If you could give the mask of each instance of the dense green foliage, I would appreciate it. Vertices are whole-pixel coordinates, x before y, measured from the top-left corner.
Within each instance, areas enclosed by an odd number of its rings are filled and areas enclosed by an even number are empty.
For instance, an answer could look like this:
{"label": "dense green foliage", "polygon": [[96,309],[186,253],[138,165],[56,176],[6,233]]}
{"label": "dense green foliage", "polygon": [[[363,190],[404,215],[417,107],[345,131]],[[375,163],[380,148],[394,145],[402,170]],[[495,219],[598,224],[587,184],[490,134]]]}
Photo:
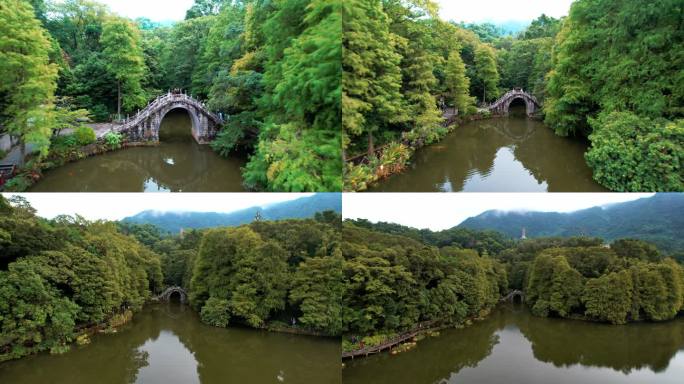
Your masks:
{"label": "dense green foliage", "polygon": [[[531,265],[529,271],[529,280],[526,287],[526,299],[534,314],[542,316],[579,317],[618,324],[639,320],[661,321],[674,318],[684,307],[684,268],[670,259],[645,261],[641,252],[633,252],[623,245],[619,247],[620,254],[612,249],[599,246],[551,248],[539,253]],[[644,247],[631,247],[638,250]]]}
{"label": "dense green foliage", "polygon": [[21,137],[23,141],[35,144],[44,155],[49,147],[49,139],[52,133],[54,102],[54,95],[56,87],[57,67],[50,63],[49,55],[52,48],[52,42],[36,18],[30,4],[22,0],[8,0],[0,4],[0,79],[0,126],[5,126],[9,132]]}
{"label": "dense green foliage", "polygon": [[0,218],[0,360],[16,358],[38,351],[47,350],[58,352],[64,350],[77,337],[77,328],[103,323],[117,314],[130,310],[138,310],[151,295],[162,287],[162,274],[159,256],[132,238],[121,233],[112,222],[89,222],[79,217],[59,216],[52,220],[46,220],[35,216],[33,209],[21,198],[14,200],[11,206],[0,196],[3,214]]}
{"label": "dense green foliage", "polygon": [[321,215],[315,220],[290,220],[275,222],[257,222],[239,227],[210,229],[203,233],[192,266],[192,277],[189,285],[191,305],[200,311],[203,321],[216,326],[225,326],[230,322],[239,322],[255,327],[263,327],[273,322],[289,323],[296,318],[298,326],[332,335],[340,334],[342,327],[342,313],[341,306],[343,287],[341,268],[342,262],[339,235],[340,216],[333,214],[332,220],[328,220],[326,215]]}
{"label": "dense green foliage", "polygon": [[398,235],[409,238],[427,244],[438,247],[443,247],[452,246],[477,250],[479,255],[483,255],[487,254],[492,255],[497,254],[503,250],[508,248],[514,243],[511,239],[499,232],[488,230],[481,230],[477,231],[465,228],[456,227],[441,231],[432,231],[428,229],[418,229],[387,222],[372,223],[364,219],[350,220],[355,226],[389,234]]}
{"label": "dense green foliage", "polygon": [[602,238],[570,237],[542,238],[512,241],[495,232],[480,232],[458,228],[436,232],[416,229],[389,223],[373,224],[365,220],[344,222],[342,235],[346,289],[344,303],[345,332],[354,335],[389,335],[412,327],[423,321],[460,324],[467,318],[483,315],[505,294],[515,289],[524,291],[525,301],[535,315],[575,318],[620,324],[632,321],[659,321],[671,319],[684,309],[684,268],[652,244],[637,239],[620,239],[607,246]]}
{"label": "dense green foliage", "polygon": [[611,189],[621,191],[682,191],[683,158],[681,122],[684,102],[684,86],[682,72],[684,65],[684,34],[682,27],[682,4],[676,0],[658,0],[646,4],[637,0],[581,0],[574,3],[557,39],[547,90],[548,96],[545,107],[546,121],[560,135],[580,134],[589,135],[593,147],[587,155],[588,162],[596,172],[595,179]]}
{"label": "dense green foliage", "polygon": [[411,328],[424,321],[457,324],[463,323],[466,319],[485,315],[497,302],[508,286],[505,269],[490,257],[455,245],[438,248],[404,236],[384,233],[362,227],[353,222],[345,222],[342,230],[345,288],[343,303],[345,333],[362,335],[398,331]]}
{"label": "dense green foliage", "polygon": [[681,116],[684,97],[681,72],[684,62],[682,39],[684,35],[681,26],[682,4],[676,0],[660,0],[650,3],[645,8],[643,2],[636,0],[617,1],[613,0],[581,0],[574,3],[558,37],[553,70],[550,75],[549,86],[550,97],[546,107],[547,122],[562,135],[590,131],[589,119],[601,112],[630,111],[640,116],[652,118]]}
{"label": "dense green foliage", "polygon": [[661,118],[655,119],[639,116],[631,112],[613,112],[609,114],[602,114],[598,119],[590,121],[594,131],[589,137],[593,145],[586,154],[587,163],[594,169],[594,179],[612,190],[625,192],[632,191],[684,191],[684,118],[671,122]]}
{"label": "dense green foliage", "polygon": [[[246,185],[276,191],[342,191],[341,132],[340,104],[342,87],[340,78],[342,49],[339,43],[342,31],[342,1],[308,0],[275,1],[275,9],[264,25],[262,34],[265,38],[264,45],[255,52],[248,52],[232,66],[237,71],[245,61],[251,61],[253,56],[264,56],[264,73],[263,78],[264,94],[261,99],[264,117],[256,150],[245,169],[244,177]],[[289,42],[289,46],[283,46],[283,42]]]}
{"label": "dense green foliage", "polygon": [[72,110],[54,108],[54,95],[68,98],[74,110],[87,111],[96,121],[107,121],[134,113],[151,99],[170,89],[182,89],[201,99],[215,111],[230,116],[212,147],[223,156],[231,156],[236,149],[252,154],[243,172],[245,186],[255,190],[294,191],[338,191],[342,189],[341,170],[341,39],[341,1],[303,0],[239,0],[235,1],[199,0],[188,10],[186,20],[167,26],[156,24],[147,19],[129,20],[113,15],[105,5],[90,0],[34,1],[13,0],[2,8],[3,39],[0,43],[0,74],[6,79],[0,87],[0,126],[36,145],[43,156],[47,155],[53,130],[61,130],[55,120]]}
{"label": "dense green foliage", "polygon": [[[393,141],[404,141],[419,146],[437,141],[448,131],[442,125],[442,113],[438,107],[446,105],[456,107],[462,115],[472,112],[470,94],[483,94],[483,87],[490,87],[490,97],[497,94],[498,75],[493,51],[480,41],[475,34],[455,25],[441,21],[437,16],[437,5],[431,1],[355,0],[344,4],[343,63],[343,100],[342,107],[344,138],[343,142],[344,150],[354,155],[365,152],[372,157],[378,144],[383,145]],[[348,184],[357,170],[351,169]],[[479,52],[476,59],[474,52]]]}

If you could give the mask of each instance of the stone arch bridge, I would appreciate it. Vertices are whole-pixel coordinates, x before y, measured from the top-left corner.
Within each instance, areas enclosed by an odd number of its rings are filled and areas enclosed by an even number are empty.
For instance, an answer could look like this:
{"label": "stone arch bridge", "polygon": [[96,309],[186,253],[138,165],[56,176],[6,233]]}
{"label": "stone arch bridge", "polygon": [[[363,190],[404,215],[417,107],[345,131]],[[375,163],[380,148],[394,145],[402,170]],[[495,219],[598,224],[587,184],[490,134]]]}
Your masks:
{"label": "stone arch bridge", "polygon": [[517,99],[520,99],[524,101],[526,106],[526,114],[530,116],[534,115],[541,107],[541,105],[534,96],[526,92],[520,88],[515,88],[507,92],[492,104],[487,107],[494,115],[508,115],[510,106],[513,101]]}
{"label": "stone arch bridge", "polygon": [[180,296],[180,303],[188,303],[188,296],[186,291],[182,287],[176,286],[166,288],[160,295],[155,298],[159,301],[165,301],[167,302],[171,300],[172,295],[177,294]]}
{"label": "stone arch bridge", "polygon": [[173,93],[169,92],[156,98],[135,115],[125,120],[122,125],[114,128],[114,130],[126,136],[131,141],[159,141],[159,129],[162,121],[167,113],[174,109],[182,109],[188,112],[192,125],[192,135],[199,144],[207,144],[214,139],[223,121],[222,117],[209,111],[203,103],[183,93]]}
{"label": "stone arch bridge", "polygon": [[519,301],[517,302],[524,303],[525,301],[525,293],[522,291],[517,289],[510,292],[505,296],[501,298],[500,302],[514,302]]}

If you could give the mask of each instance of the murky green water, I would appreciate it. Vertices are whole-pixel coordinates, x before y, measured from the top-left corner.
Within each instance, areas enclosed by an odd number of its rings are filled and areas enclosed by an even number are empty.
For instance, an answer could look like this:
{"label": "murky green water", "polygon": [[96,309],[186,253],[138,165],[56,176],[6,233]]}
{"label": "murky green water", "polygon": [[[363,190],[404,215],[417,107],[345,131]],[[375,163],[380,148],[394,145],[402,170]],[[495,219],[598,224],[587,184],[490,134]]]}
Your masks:
{"label": "murky green water", "polygon": [[372,383],[449,384],[489,383],[526,384],[556,384],[599,383],[603,384],[644,383],[672,384],[681,383],[684,376],[684,317],[668,322],[614,326],[587,322],[533,317],[525,307],[509,305],[499,308],[486,320],[460,330],[454,329],[442,331],[440,336],[423,340],[411,351],[394,355],[382,354],[346,362],[347,366],[343,371],[343,383],[348,384]]}
{"label": "murky green water", "polygon": [[408,169],[383,181],[370,191],[385,192],[424,192],[433,191],[450,192],[455,191],[478,192],[581,192],[606,191],[603,187],[593,181],[591,169],[586,165],[583,155],[588,145],[581,141],[557,136],[542,122],[526,118],[523,109],[512,107],[510,117],[468,122],[458,127],[439,143],[422,148],[416,152]]}
{"label": "murky green water", "polygon": [[176,304],[161,304],[148,307],[116,334],[95,336],[90,345],[75,347],[68,353],[61,355],[42,354],[0,364],[0,383],[25,384],[122,384],[127,383],[158,384],[295,383],[341,383],[340,368],[340,339],[333,339],[277,333],[238,328],[216,328],[202,324],[195,313],[189,307]]}
{"label": "murky green water", "polygon": [[191,136],[191,120],[185,111],[170,111],[164,119],[160,128],[160,145],[155,147],[143,147],[131,148],[84,159],[47,172],[44,176],[30,191],[35,192],[229,192],[244,191],[240,169],[246,163],[244,158],[224,158],[215,153],[209,146],[197,144]]}

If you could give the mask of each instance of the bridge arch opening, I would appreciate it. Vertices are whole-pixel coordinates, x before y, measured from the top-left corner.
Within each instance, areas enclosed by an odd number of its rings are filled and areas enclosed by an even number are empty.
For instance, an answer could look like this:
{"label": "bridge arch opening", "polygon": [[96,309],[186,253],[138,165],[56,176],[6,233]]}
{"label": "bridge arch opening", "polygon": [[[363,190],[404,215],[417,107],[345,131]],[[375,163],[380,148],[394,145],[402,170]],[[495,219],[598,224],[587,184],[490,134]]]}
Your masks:
{"label": "bridge arch opening", "polygon": [[517,97],[513,99],[509,105],[509,115],[516,116],[526,116],[528,113],[527,108],[527,104],[523,98],[521,97]]}
{"label": "bridge arch opening", "polygon": [[186,141],[192,137],[196,138],[199,125],[199,122],[196,115],[186,108],[182,106],[178,106],[176,107],[170,108],[161,115],[159,129],[159,140],[167,142],[182,141]]}
{"label": "bridge arch opening", "polygon": [[179,291],[174,291],[170,293],[168,301],[172,303],[181,303],[183,302],[182,293]]}
{"label": "bridge arch opening", "polygon": [[514,294],[511,300],[513,304],[523,304],[523,298],[522,294]]}

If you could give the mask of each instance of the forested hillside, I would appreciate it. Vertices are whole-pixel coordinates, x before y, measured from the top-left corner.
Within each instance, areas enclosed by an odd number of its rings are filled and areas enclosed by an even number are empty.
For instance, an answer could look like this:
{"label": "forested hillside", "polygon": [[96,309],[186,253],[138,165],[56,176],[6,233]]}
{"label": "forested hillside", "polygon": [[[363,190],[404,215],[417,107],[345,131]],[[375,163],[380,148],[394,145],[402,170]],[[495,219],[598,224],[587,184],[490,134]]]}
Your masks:
{"label": "forested hillside", "polygon": [[161,257],[134,239],[121,233],[114,222],[89,222],[80,217],[59,216],[52,220],[37,217],[32,207],[22,198],[13,198],[10,203],[0,195],[0,361],[16,358],[39,351],[50,350],[53,354],[65,351],[85,327],[104,323],[115,324],[131,316],[131,311],[138,311],[152,294],[163,287]]}
{"label": "forested hillside", "polygon": [[343,350],[352,351],[379,344],[421,324],[440,325],[462,325],[471,319],[484,317],[509,291],[520,290],[524,292],[525,302],[536,316],[570,318],[618,324],[634,321],[660,321],[673,319],[684,307],[684,267],[652,244],[635,239],[617,239],[607,246],[602,239],[589,237],[557,238],[551,237],[513,241],[491,242],[498,237],[495,233],[461,229],[433,232],[387,223],[372,224],[364,220],[344,221],[342,232],[345,279],[344,307],[346,336],[343,341]]}
{"label": "forested hillside", "polygon": [[0,130],[7,130],[39,151],[36,162],[42,161],[55,143],[55,133],[66,128],[80,129],[87,136],[88,129],[84,124],[89,119],[97,122],[115,120],[135,112],[157,96],[171,89],[181,89],[206,102],[210,109],[230,117],[212,146],[220,155],[229,156],[239,147],[252,154],[243,174],[245,184],[253,190],[312,191],[341,190],[340,115],[341,79],[341,3],[337,1],[303,0],[264,1],[260,0],[200,0],[188,11],[186,20],[165,27],[147,19],[129,20],[112,13],[102,4],[88,0],[7,0],[0,4],[0,122]]}
{"label": "forested hillside", "polygon": [[[345,285],[343,304],[344,310],[344,330],[348,335],[361,336],[358,340],[368,345],[378,343],[394,334],[414,327],[424,321],[445,324],[463,324],[467,319],[486,315],[507,289],[508,284],[505,270],[502,265],[489,256],[479,255],[477,251],[456,245],[439,248],[404,236],[389,234],[361,227],[354,222],[346,221],[342,229]],[[359,348],[359,344],[350,344],[346,338],[342,347],[348,350]]]}
{"label": "forested hillside", "polygon": [[579,236],[599,237],[609,241],[625,237],[636,238],[653,242],[664,251],[677,252],[684,252],[684,218],[681,213],[684,212],[684,196],[674,193],[668,193],[603,207],[596,207],[568,213],[548,212],[512,212],[488,211],[464,221],[457,227],[478,230],[492,230],[501,232],[513,238],[519,238],[524,227],[528,237],[537,237],[560,236],[564,237]]}
{"label": "forested hillside", "polygon": [[503,233],[494,230],[480,229],[473,229],[457,227],[441,231],[434,231],[427,229],[418,229],[397,224],[384,222],[374,223],[364,219],[358,219],[356,220],[347,220],[355,225],[355,226],[393,235],[398,235],[437,247],[454,246],[464,248],[476,249],[479,254],[497,254],[501,251],[511,246],[515,242],[511,238]]}
{"label": "forested hillside", "polygon": [[289,201],[271,204],[264,207],[252,207],[229,213],[205,212],[167,212],[145,211],[121,220],[125,223],[152,224],[168,232],[177,233],[181,229],[217,227],[222,226],[235,226],[250,223],[255,220],[255,215],[259,212],[263,220],[278,220],[300,218],[312,218],[318,213],[325,211],[331,211],[342,214],[342,203],[340,194],[322,193],[308,197],[304,197]]}
{"label": "forested hillside", "polygon": [[297,327],[304,331],[313,331],[328,335],[338,335],[342,329],[342,260],[340,246],[340,216],[330,212],[312,219],[271,222],[261,221],[237,227],[186,231],[181,236],[162,233],[158,228],[151,225],[121,224],[123,231],[135,237],[161,255],[165,286],[181,286],[188,290],[191,305],[199,312],[203,321],[214,326],[225,327],[231,324],[243,324],[255,327]]}
{"label": "forested hillside", "polygon": [[618,240],[609,248],[595,245],[590,246],[551,248],[538,253],[529,267],[525,289],[526,301],[535,315],[542,316],[577,317],[616,324],[623,324],[630,321],[660,321],[674,319],[684,308],[684,267],[671,259],[662,259],[656,248],[640,242]]}
{"label": "forested hillside", "polygon": [[343,263],[340,246],[341,217],[333,211],[321,212],[311,219],[254,222],[248,225],[188,231],[173,236],[155,226],[101,221],[90,222],[80,217],[62,216],[49,220],[36,216],[36,211],[22,197],[13,197],[8,201],[0,195],[0,362],[47,350],[55,354],[68,351],[73,342],[86,343],[95,328],[104,330],[122,325],[166,287],[181,286],[189,293],[191,305],[200,313],[202,321],[215,326],[238,324],[271,329],[294,328],[294,332],[336,335],[342,331]]}

